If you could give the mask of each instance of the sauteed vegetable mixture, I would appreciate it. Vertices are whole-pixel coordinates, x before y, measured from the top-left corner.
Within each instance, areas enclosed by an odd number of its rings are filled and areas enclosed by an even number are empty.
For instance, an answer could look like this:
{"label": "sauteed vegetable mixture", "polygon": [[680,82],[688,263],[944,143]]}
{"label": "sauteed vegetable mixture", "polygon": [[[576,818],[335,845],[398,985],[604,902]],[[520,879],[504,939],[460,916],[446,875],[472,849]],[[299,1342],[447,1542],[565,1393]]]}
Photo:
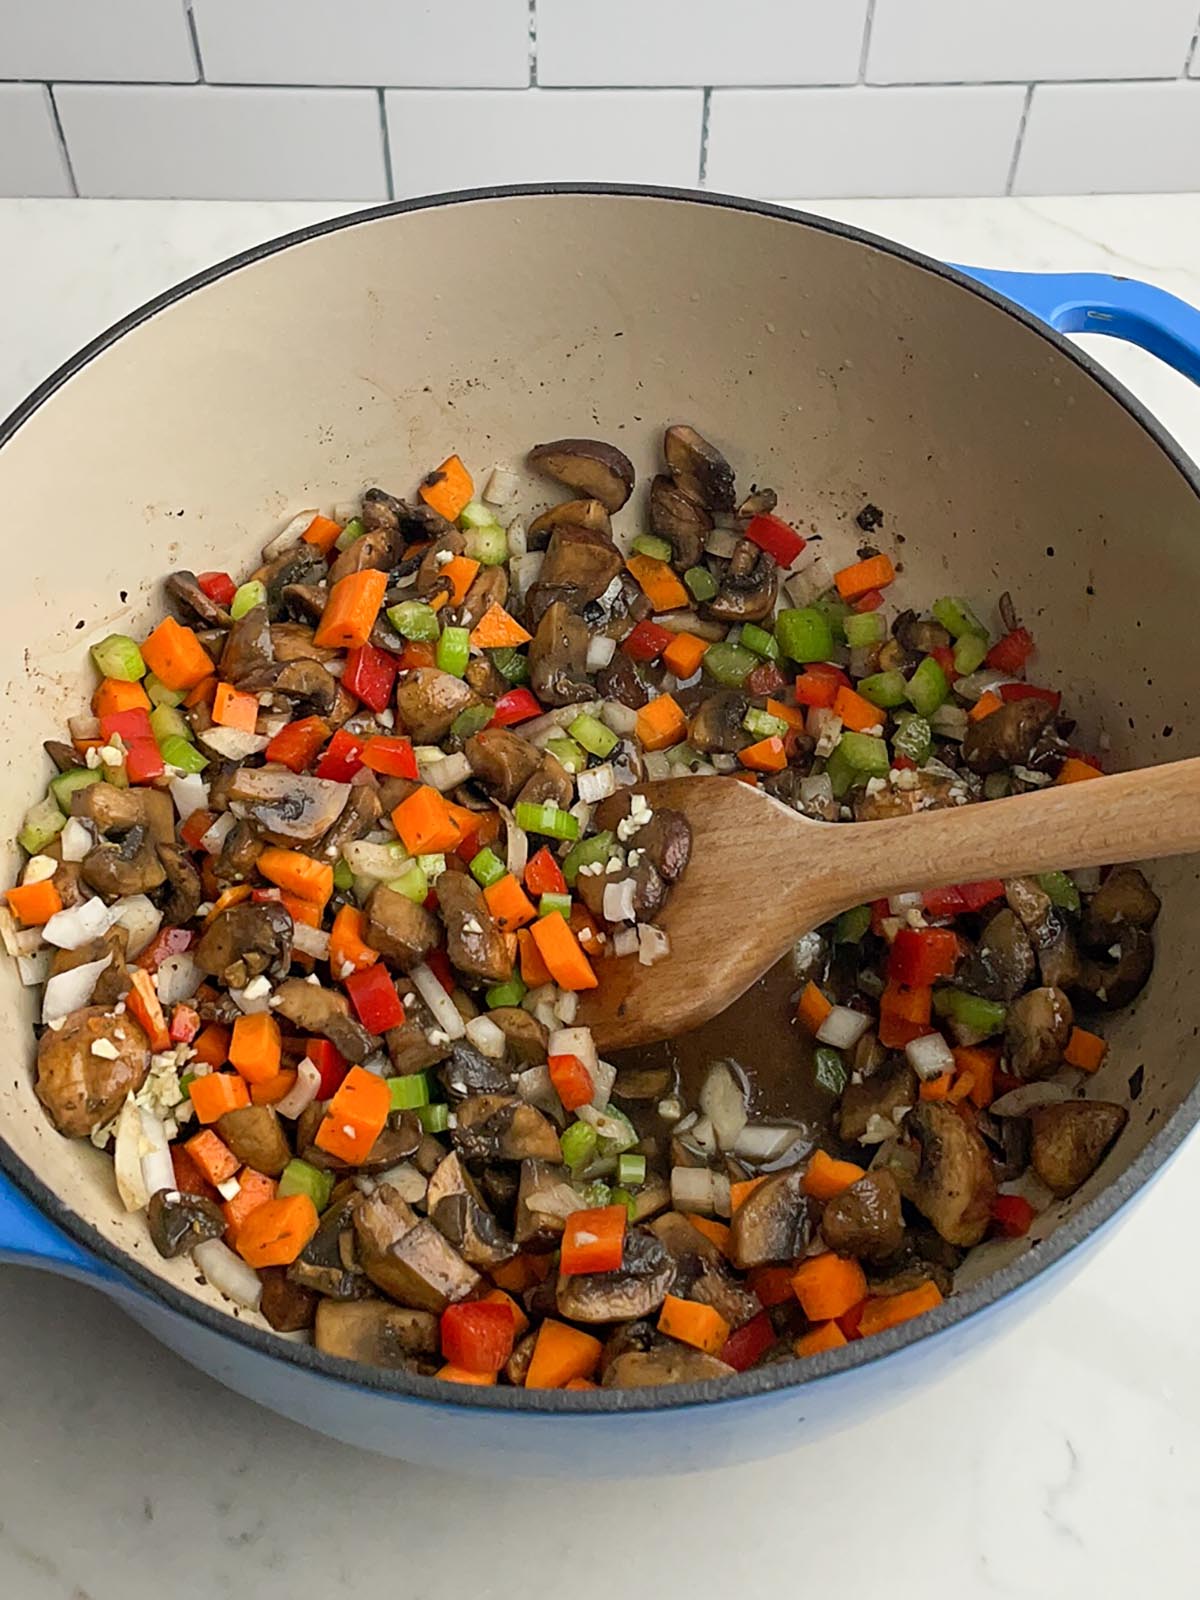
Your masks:
{"label": "sauteed vegetable mixture", "polygon": [[[116,1194],[167,1258],[185,1253],[224,1296],[333,1355],[467,1383],[579,1389],[709,1379],[873,1335],[936,1307],[972,1246],[1029,1232],[1038,1212],[1091,1176],[1125,1124],[1126,1109],[1084,1092],[1107,1051],[1092,1015],[1129,1004],[1150,975],[1158,899],[1135,868],[968,884],[854,908],[799,944],[793,957],[791,1057],[765,1063],[710,1059],[696,1081],[656,1055],[609,1064],[574,1015],[611,960],[669,961],[658,917],[690,858],[690,829],[643,781],[692,771],[757,784],[811,818],[852,821],[968,803],[1097,775],[1006,594],[991,630],[962,597],[887,614],[896,568],[869,540],[881,514],[865,507],[858,559],[839,569],[781,516],[770,488],[737,495],[732,466],[690,426],[669,427],[663,466],[617,542],[610,522],[635,490],[632,463],[610,443],[564,439],[532,449],[527,465],[573,496],[523,521],[517,472],[495,466],[480,487],[456,455],[428,474],[408,501],[375,486],[335,517],[305,511],[270,542],[253,574],[173,572],[164,585],[173,610],[142,640],[113,634],[91,650],[99,677],[90,709],[44,747],[57,770],[19,835],[28,860],[8,899],[5,942],[43,998],[35,1089],[56,1129],[112,1152]],[[822,1118],[754,1113],[767,1074],[823,1105]]]}

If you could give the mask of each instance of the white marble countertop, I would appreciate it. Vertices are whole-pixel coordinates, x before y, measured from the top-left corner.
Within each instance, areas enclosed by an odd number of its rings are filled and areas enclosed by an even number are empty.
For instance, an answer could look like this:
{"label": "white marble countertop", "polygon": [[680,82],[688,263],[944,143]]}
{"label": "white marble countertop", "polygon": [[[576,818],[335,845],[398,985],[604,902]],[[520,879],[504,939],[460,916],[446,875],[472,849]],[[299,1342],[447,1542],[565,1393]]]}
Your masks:
{"label": "white marble countertop", "polygon": [[[530,1586],[577,1600],[686,1594],[693,1600],[852,1588],[857,1596],[907,1600],[999,1596],[1022,1600],[1123,1599],[1150,1578],[1168,1596],[1194,1591],[1194,1520],[1200,1512],[1200,1372],[1193,1333],[1200,1320],[1200,1281],[1190,1269],[1200,1145],[1194,1141],[1122,1228],[1054,1302],[933,1388],[822,1446],[761,1465],[644,1484],[526,1486],[439,1477],[319,1439],[227,1392],[180,1363],[92,1291],[29,1270],[0,1273],[0,1596],[13,1600],[295,1599],[381,1593],[432,1600],[508,1600]],[[0,201],[0,415],[78,345],[149,295],[228,253],[344,207],[288,204]],[[857,202],[812,206],[949,259],[999,267],[1108,270],[1146,278],[1200,304],[1200,196]],[[1199,456],[1200,396],[1142,353],[1094,339],[1093,348]]]}

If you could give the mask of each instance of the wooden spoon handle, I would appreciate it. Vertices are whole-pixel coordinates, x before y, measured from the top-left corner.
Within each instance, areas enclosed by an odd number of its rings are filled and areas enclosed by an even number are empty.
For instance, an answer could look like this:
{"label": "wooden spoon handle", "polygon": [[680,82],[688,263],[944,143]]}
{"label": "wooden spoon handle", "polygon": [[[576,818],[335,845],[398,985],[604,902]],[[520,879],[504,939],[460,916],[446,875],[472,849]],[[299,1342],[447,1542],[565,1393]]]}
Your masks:
{"label": "wooden spoon handle", "polygon": [[847,895],[861,902],[903,892],[996,877],[1158,858],[1200,851],[1200,757],[1183,761],[1049,788],[988,803],[919,813],[912,816],[829,830],[830,874],[845,875]]}

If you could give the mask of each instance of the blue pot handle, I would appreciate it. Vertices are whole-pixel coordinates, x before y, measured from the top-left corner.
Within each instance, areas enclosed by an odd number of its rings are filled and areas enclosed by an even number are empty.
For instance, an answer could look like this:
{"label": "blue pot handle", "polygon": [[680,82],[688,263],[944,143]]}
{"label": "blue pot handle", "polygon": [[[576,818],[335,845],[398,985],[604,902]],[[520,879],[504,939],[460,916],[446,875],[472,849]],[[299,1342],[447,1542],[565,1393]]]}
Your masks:
{"label": "blue pot handle", "polygon": [[1012,300],[1059,332],[1103,334],[1121,338],[1150,352],[1196,383],[1200,383],[1200,311],[1165,290],[1133,279],[1098,273],[1061,274],[1012,272],[961,266],[961,272]]}
{"label": "blue pot handle", "polygon": [[0,1264],[36,1266],[68,1276],[117,1281],[117,1274],[75,1243],[39,1211],[4,1175],[0,1172]]}

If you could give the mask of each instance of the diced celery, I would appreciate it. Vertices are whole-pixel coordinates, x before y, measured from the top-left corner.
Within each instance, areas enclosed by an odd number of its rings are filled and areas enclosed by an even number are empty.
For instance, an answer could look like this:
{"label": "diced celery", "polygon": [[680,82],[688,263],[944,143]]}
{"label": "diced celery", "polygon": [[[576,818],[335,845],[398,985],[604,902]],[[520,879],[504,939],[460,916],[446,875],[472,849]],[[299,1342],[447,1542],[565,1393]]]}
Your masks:
{"label": "diced celery", "polygon": [[612,1187],[609,1192],[608,1205],[623,1205],[626,1209],[628,1220],[632,1222],[636,1221],[637,1211],[637,1200],[633,1193],[627,1188],[618,1185]]}
{"label": "diced celery", "polygon": [[606,863],[613,852],[615,837],[612,831],[604,830],[574,844],[561,863],[564,876],[568,884],[574,885],[581,867]]}
{"label": "diced celery", "polygon": [[874,705],[885,708],[893,708],[902,705],[907,697],[908,687],[902,674],[897,670],[891,670],[870,675],[860,680],[857,685],[858,692]]}
{"label": "diced celery", "polygon": [[519,1006],[527,991],[527,987],[518,975],[514,974],[512,978],[502,983],[489,987],[485,992],[485,1000],[488,1008],[492,1010]]}
{"label": "diced celery", "polygon": [[550,738],[546,744],[546,750],[557,759],[569,773],[576,774],[587,766],[587,754],[575,740],[567,736]]}
{"label": "diced celery", "polygon": [[387,883],[388,888],[417,904],[423,904],[429,893],[429,882],[425,871],[417,861],[412,861],[407,869],[401,875]]}
{"label": "diced celery", "polygon": [[590,754],[602,759],[611,754],[619,741],[616,734],[596,718],[586,713],[582,713],[572,721],[567,731],[572,738]]}
{"label": "diced celery", "polygon": [[701,603],[711,600],[717,595],[719,586],[713,574],[705,566],[695,566],[687,570],[683,576],[685,584],[696,601]]}
{"label": "diced celery", "polygon": [[335,542],[335,547],[339,552],[344,551],[365,534],[366,530],[364,524],[360,518],[354,517],[345,523]]}
{"label": "diced celery", "polygon": [[496,524],[495,513],[490,507],[477,499],[468,503],[459,514],[458,523],[461,530],[485,528]]}
{"label": "diced celery", "polygon": [[1055,905],[1073,912],[1079,912],[1081,905],[1079,889],[1069,875],[1061,871],[1054,871],[1038,875],[1037,882]]}
{"label": "diced celery", "polygon": [[203,771],[209,763],[207,758],[188,740],[177,735],[171,735],[160,742],[160,752],[165,763],[180,770],[186,774],[197,774]]}
{"label": "diced celery", "polygon": [[703,754],[686,742],[682,742],[665,750],[666,759],[671,765],[682,767],[689,770],[705,762],[706,758]]}
{"label": "diced celery", "polygon": [[186,697],[186,691],[170,689],[151,672],[147,674],[143,682],[144,689],[153,704],[174,707],[180,706]]}
{"label": "diced celery", "polygon": [[935,601],[931,609],[934,617],[956,640],[969,632],[986,636],[987,631],[973,612],[966,600],[960,597],[946,596]]}
{"label": "diced celery", "polygon": [[869,929],[871,922],[871,909],[869,905],[862,905],[847,910],[840,914],[835,925],[835,943],[859,944]]}
{"label": "diced celery", "polygon": [[666,562],[670,560],[674,551],[669,540],[653,535],[642,534],[632,540],[631,548],[634,553],[644,555],[656,560]]}
{"label": "diced celery", "polygon": [[334,887],[342,892],[347,892],[353,887],[354,875],[349,865],[343,858],[339,858],[333,869],[333,879]]}
{"label": "diced celery", "polygon": [[527,656],[518,649],[511,647],[501,647],[486,652],[497,670],[508,684],[515,686],[527,682],[530,675]]}
{"label": "diced celery", "polygon": [[124,763],[115,767],[104,764],[100,769],[104,781],[114,788],[125,789],[130,786],[126,765]]}
{"label": "diced celery", "polygon": [[927,718],[943,704],[949,693],[949,686],[939,661],[928,655],[919,664],[909,679],[906,692],[908,700],[921,716]]}
{"label": "diced celery", "polygon": [[844,618],[843,627],[847,644],[853,647],[866,647],[883,642],[886,637],[886,626],[881,612],[874,611],[861,614],[852,613]]}
{"label": "diced celery", "polygon": [[577,1120],[565,1129],[560,1140],[563,1162],[574,1171],[587,1166],[595,1156],[598,1142],[596,1131],[590,1124]]}
{"label": "diced celery", "polygon": [[425,1132],[433,1134],[445,1132],[449,1127],[449,1106],[444,1102],[436,1102],[417,1108],[417,1115]]}
{"label": "diced celery", "polygon": [[425,1072],[417,1072],[406,1075],[390,1078],[388,1082],[391,1108],[392,1112],[417,1109],[430,1103],[431,1095],[428,1077]]}
{"label": "diced celery", "polygon": [[572,901],[570,895],[552,892],[545,892],[540,897],[538,909],[538,916],[543,917],[557,910],[566,920],[570,916]]}
{"label": "diced celery", "polygon": [[507,874],[507,867],[489,847],[482,847],[472,859],[469,870],[481,887],[486,888],[497,882]]}
{"label": "diced celery", "polygon": [[493,704],[486,702],[466,708],[456,716],[451,725],[451,733],[460,740],[466,741],[487,726],[493,716],[495,708]]}
{"label": "diced celery", "polygon": [[509,558],[507,532],[498,523],[491,524],[473,528],[467,532],[465,539],[465,555],[485,566],[500,566]]}
{"label": "diced celery", "polygon": [[36,854],[54,839],[65,825],[66,817],[54,796],[48,794],[26,813],[18,838],[19,844],[31,855]]}
{"label": "diced celery", "polygon": [[[417,863],[430,881],[436,880],[446,869],[446,858],[444,853],[420,854],[416,859]],[[401,848],[397,846],[393,848]]]}
{"label": "diced celery", "polygon": [[592,1208],[600,1208],[605,1207],[612,1203],[612,1191],[609,1185],[602,1179],[596,1179],[580,1186],[577,1191],[587,1207]]}
{"label": "diced celery", "polygon": [[829,623],[835,643],[845,642],[845,622],[852,613],[851,608],[841,597],[836,589],[830,589],[813,601],[812,606]]}
{"label": "diced celery", "polygon": [[879,737],[863,733],[850,731],[842,734],[838,747],[853,770],[871,776],[885,776],[890,768],[890,759],[885,741]]}
{"label": "diced celery", "polygon": [[842,800],[855,785],[864,781],[867,775],[853,766],[839,742],[826,761],[826,775],[829,779],[836,799]]}
{"label": "diced celery", "polygon": [[518,802],[514,813],[517,826],[525,831],[567,840],[578,840],[580,827],[578,818],[569,812],[551,803]]}
{"label": "diced celery", "polygon": [[745,648],[752,651],[762,659],[778,660],[780,655],[780,646],[775,636],[755,623],[747,623],[742,627],[738,642]]}
{"label": "diced celery", "polygon": [[783,653],[795,662],[804,663],[829,660],[834,648],[833,630],[829,619],[815,607],[783,609],[776,618],[776,636]]}
{"label": "diced celery", "polygon": [[742,725],[746,732],[753,734],[758,739],[783,736],[788,730],[788,724],[783,720],[766,711],[752,706],[743,717]]}
{"label": "diced celery", "polygon": [[76,791],[101,781],[100,771],[84,767],[69,770],[58,774],[50,780],[49,790],[65,817],[71,815],[71,797]]}
{"label": "diced celery", "polygon": [[626,1153],[619,1156],[617,1163],[617,1177],[619,1186],[627,1188],[635,1188],[644,1183],[646,1175],[646,1159],[644,1155]]}
{"label": "diced celery", "polygon": [[1002,772],[989,774],[985,777],[983,788],[984,798],[989,800],[1007,797],[1013,792],[1013,784],[1009,775]]}
{"label": "diced celery", "polygon": [[445,627],[437,643],[436,650],[436,663],[439,669],[460,678],[464,676],[469,660],[469,631],[466,627]]}
{"label": "diced celery", "polygon": [[258,580],[251,580],[238,587],[230,607],[230,613],[234,620],[238,620],[259,605],[265,605],[267,600],[267,592],[264,584]]}
{"label": "diced celery", "polygon": [[175,737],[191,742],[194,738],[191,726],[176,708],[164,705],[158,705],[150,712],[149,719],[152,732],[161,749],[165,740]]}
{"label": "diced celery", "polygon": [[398,633],[407,639],[415,641],[432,642],[438,639],[440,631],[437,615],[428,604],[414,600],[406,600],[388,608],[386,614],[389,621]]}
{"label": "diced celery", "polygon": [[621,1124],[623,1130],[620,1134],[606,1135],[598,1135],[598,1151],[601,1156],[618,1155],[629,1149],[638,1142],[638,1135],[632,1123],[625,1113],[610,1103],[603,1108],[605,1117],[616,1123]]}
{"label": "diced celery", "polygon": [[928,721],[915,713],[904,713],[898,720],[899,724],[892,740],[895,755],[903,755],[920,767],[928,759],[932,751],[932,732]]}
{"label": "diced celery", "polygon": [[815,1052],[815,1080],[818,1086],[835,1095],[841,1094],[845,1088],[848,1080],[846,1070],[840,1054],[835,1050],[826,1046],[819,1046]]}
{"label": "diced celery", "polygon": [[139,647],[133,639],[119,634],[112,634],[90,649],[96,667],[104,677],[125,681],[138,681],[144,677],[146,669]]}
{"label": "diced celery", "polygon": [[713,645],[706,651],[702,659],[702,670],[716,682],[726,688],[739,688],[759,663],[759,656],[737,644],[721,642]]}
{"label": "diced celery", "polygon": [[302,1194],[311,1199],[316,1210],[320,1213],[328,1205],[334,1182],[333,1172],[320,1169],[299,1158],[294,1158],[288,1162],[279,1178],[277,1192],[279,1198]]}
{"label": "diced celery", "polygon": [[1004,1027],[1007,1013],[1004,1005],[955,988],[943,987],[935,990],[933,998],[934,1009],[938,1015],[955,1021],[982,1037],[993,1035]]}
{"label": "diced celery", "polygon": [[968,631],[959,637],[954,647],[953,658],[956,672],[962,676],[975,672],[983,663],[989,650],[989,642],[986,635]]}

